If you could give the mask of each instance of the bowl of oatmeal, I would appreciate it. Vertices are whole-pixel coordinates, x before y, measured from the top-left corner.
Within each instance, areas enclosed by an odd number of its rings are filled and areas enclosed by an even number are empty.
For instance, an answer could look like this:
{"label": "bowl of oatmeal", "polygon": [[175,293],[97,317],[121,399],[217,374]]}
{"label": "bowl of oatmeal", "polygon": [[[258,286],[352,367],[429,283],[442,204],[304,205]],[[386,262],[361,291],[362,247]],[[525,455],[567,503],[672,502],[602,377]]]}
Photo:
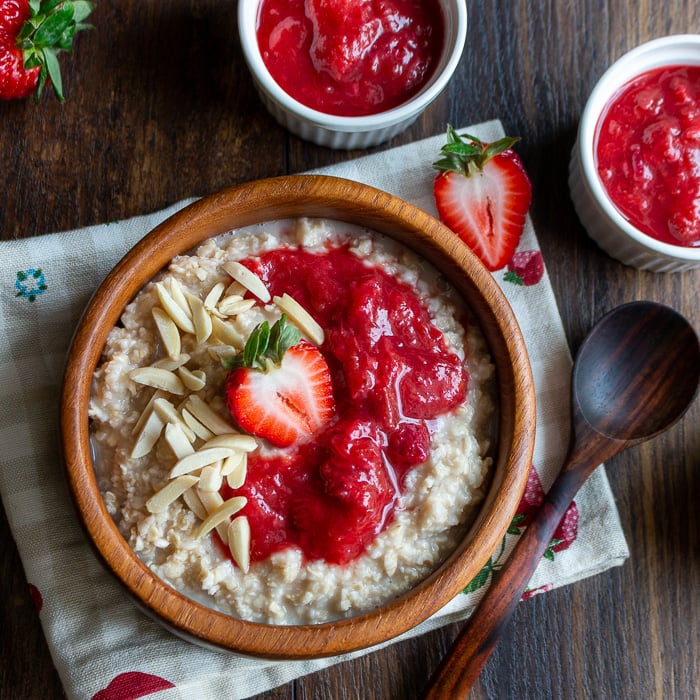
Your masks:
{"label": "bowl of oatmeal", "polygon": [[240,185],[193,203],[147,234],[119,263],[100,286],[80,322],[68,358],[62,400],[61,432],[68,480],[81,521],[100,558],[146,612],[183,637],[236,653],[269,658],[315,658],[368,647],[398,636],[440,610],[477,574],[499,543],[517,507],[527,477],[534,438],[534,392],[526,350],[516,320],[495,281],[468,248],[437,220],[402,200],[358,183],[320,175],[276,178]]}

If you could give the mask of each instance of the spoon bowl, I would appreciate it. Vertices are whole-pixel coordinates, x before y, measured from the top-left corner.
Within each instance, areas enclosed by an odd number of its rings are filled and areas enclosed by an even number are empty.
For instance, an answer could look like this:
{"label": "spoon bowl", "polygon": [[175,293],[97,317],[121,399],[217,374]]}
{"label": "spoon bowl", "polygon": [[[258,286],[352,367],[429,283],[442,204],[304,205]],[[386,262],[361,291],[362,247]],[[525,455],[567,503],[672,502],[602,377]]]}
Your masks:
{"label": "spoon bowl", "polygon": [[575,403],[574,408],[595,431],[610,438],[629,441],[648,439],[666,430],[682,416],[690,405],[697,390],[699,370],[696,333],[683,316],[671,309],[653,302],[643,301],[620,305],[599,321],[589,334],[579,350],[572,378],[572,392]]}
{"label": "spoon bowl", "polygon": [[668,429],[684,415],[696,396],[700,379],[700,344],[694,330],[684,317],[669,307],[654,302],[640,301],[618,306],[601,319],[590,332],[579,349],[572,375],[572,438],[568,456],[537,514],[523,534],[505,564],[494,576],[491,584],[432,679],[425,695],[426,700],[447,700],[466,696],[488,660],[525,590],[567,508],[582,485],[599,464],[626,448],[649,439]]}

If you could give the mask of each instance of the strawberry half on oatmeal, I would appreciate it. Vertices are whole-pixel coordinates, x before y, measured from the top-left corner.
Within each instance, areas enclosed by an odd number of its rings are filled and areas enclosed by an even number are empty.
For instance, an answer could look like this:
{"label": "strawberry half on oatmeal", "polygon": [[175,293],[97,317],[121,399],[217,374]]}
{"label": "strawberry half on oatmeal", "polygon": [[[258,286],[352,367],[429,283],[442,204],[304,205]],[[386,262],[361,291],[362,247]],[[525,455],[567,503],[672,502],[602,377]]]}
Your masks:
{"label": "strawberry half on oatmeal", "polygon": [[492,398],[494,370],[483,336],[458,296],[434,268],[390,238],[344,223],[315,218],[255,225],[208,240],[191,254],[179,256],[126,307],[119,325],[112,330],[94,378],[90,412],[96,471],[107,508],[132,548],[153,571],[180,592],[221,611],[246,620],[276,624],[303,624],[329,621],[370,610],[408,591],[433,571],[457,545],[483,497],[491,464],[489,454],[495,410]]}

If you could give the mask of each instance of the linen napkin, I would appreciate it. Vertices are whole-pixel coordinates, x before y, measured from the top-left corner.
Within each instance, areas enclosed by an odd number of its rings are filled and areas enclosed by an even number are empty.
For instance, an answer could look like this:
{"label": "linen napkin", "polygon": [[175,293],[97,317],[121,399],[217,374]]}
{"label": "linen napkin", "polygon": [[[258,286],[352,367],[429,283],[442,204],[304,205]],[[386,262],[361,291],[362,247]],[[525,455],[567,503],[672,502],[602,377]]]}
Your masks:
{"label": "linen napkin", "polygon": [[[153,227],[188,202],[180,202],[161,212],[73,231],[0,243],[0,416],[0,492],[55,664],[69,699],[111,700],[149,696],[159,700],[247,698],[350,657],[298,662],[275,662],[245,659],[195,646],[174,636],[140,612],[94,556],[78,524],[64,482],[58,445],[58,402],[65,355],[80,314],[99,283],[125,252]],[[534,229],[529,219],[511,268],[494,273],[512,306],[523,331],[534,372],[537,401],[537,436],[528,489],[507,536],[477,578],[444,609],[403,637],[416,635],[468,616],[490,581],[491,574],[503,563],[551,482],[567,450],[571,358]],[[580,491],[530,583],[528,595],[564,585],[621,564],[629,554],[606,476],[601,466]],[[362,181],[403,198],[434,215],[431,166],[445,137],[437,136],[315,171]],[[460,129],[489,142],[503,135],[501,123],[492,121]]]}

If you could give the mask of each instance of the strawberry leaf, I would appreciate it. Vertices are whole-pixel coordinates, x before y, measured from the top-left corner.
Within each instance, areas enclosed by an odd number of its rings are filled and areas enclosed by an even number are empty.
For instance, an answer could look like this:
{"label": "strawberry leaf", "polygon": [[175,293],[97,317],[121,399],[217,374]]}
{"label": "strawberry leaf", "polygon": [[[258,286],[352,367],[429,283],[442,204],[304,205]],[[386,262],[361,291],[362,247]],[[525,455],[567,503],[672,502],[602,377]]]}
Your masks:
{"label": "strawberry leaf", "polygon": [[234,357],[222,358],[221,362],[224,367],[231,370],[246,367],[263,371],[267,371],[269,362],[280,364],[285,352],[290,348],[298,344],[301,338],[301,332],[295,327],[287,324],[285,314],[270,328],[267,320],[255,327],[248,339],[242,353]]}
{"label": "strawberry leaf", "polygon": [[59,63],[56,54],[57,53],[56,49],[44,48],[42,54],[47,73],[56,95],[60,101],[63,101],[62,86],[62,81]]}
{"label": "strawberry leaf", "polygon": [[523,286],[524,282],[523,278],[514,271],[507,271],[504,275],[504,281],[506,281],[519,286]]}
{"label": "strawberry leaf", "polygon": [[38,27],[34,36],[34,42],[36,46],[45,47],[50,47],[55,46],[60,38],[73,22],[73,6],[67,3],[47,17],[42,24]]}
{"label": "strawberry leaf", "polygon": [[481,140],[470,134],[458,134],[452,126],[448,125],[447,130],[447,142],[441,149],[439,159],[433,163],[433,168],[440,171],[454,172],[469,176],[475,171],[481,171],[486,163],[492,158],[509,149],[518,141],[520,137],[504,137],[488,144],[484,144]]}

